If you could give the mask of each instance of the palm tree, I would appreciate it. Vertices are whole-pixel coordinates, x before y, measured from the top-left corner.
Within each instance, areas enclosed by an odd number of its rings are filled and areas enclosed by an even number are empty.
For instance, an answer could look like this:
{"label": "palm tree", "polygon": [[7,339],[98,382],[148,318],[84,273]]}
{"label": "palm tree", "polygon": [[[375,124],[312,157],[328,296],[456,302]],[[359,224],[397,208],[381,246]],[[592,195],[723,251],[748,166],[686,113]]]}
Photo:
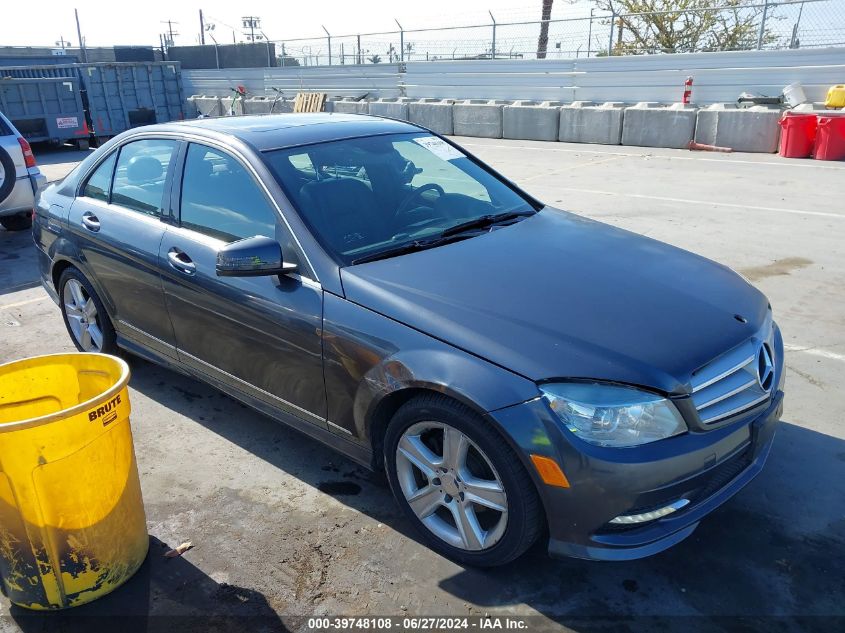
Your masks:
{"label": "palm tree", "polygon": [[545,59],[548,43],[549,19],[550,21],[552,9],[553,0],[542,0],[542,12],[541,17],[542,21],[541,25],[537,51],[537,59]]}

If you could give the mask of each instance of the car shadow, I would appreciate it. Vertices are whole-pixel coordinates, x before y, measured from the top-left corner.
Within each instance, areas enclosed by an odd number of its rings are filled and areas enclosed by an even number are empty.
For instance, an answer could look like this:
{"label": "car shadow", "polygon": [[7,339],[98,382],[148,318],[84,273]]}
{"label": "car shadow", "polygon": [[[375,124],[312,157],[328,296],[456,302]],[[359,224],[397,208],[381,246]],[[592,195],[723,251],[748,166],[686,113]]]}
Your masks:
{"label": "car shadow", "polygon": [[[273,466],[297,478],[304,483],[371,517],[381,523],[387,524],[408,538],[418,540],[413,527],[404,518],[393,500],[386,477],[381,473],[374,473],[318,441],[243,405],[214,388],[200,381],[134,356],[126,354],[132,372],[131,387],[178,414],[194,421]],[[205,403],[204,412],[197,410],[200,403]]]}
{"label": "car shadow", "polygon": [[826,631],[845,630],[845,471],[845,441],[785,422],[781,423],[768,463],[762,473],[735,497],[702,521],[691,537],[659,555],[636,561],[611,563],[574,560],[550,560],[538,549],[511,565],[493,570],[466,569],[440,582],[440,587],[458,598],[489,608],[501,608],[526,603],[546,619],[579,631],[662,630]]}
{"label": "car shadow", "polygon": [[38,286],[40,282],[37,260],[37,251],[33,243],[31,231],[7,231],[0,226],[0,296]]}
{"label": "car shadow", "polygon": [[150,551],[139,571],[126,583],[111,593],[90,603],[68,610],[50,612],[32,611],[15,606],[10,609],[10,617],[23,633],[90,633],[94,631],[118,631],[122,633],[186,632],[201,633],[212,631],[223,633],[249,631],[274,633],[288,630],[263,595],[253,590],[214,581],[188,560],[189,555],[177,558],[166,558],[162,555],[172,547],[150,536]]}
{"label": "car shadow", "polygon": [[[577,631],[677,630],[818,631],[844,630],[845,612],[845,441],[785,422],[781,424],[767,466],[758,478],[704,521],[688,539],[665,552],[643,560],[614,563],[549,559],[541,542],[512,564],[489,570],[466,568],[438,582],[439,588],[459,600],[493,613],[524,613],[526,604],[536,615],[531,630],[563,625]],[[320,443],[244,407],[206,384],[131,356],[132,388],[177,414],[182,415],[292,476],[419,543],[418,535],[396,507],[383,475],[373,474]],[[114,608],[101,600],[89,606],[93,613],[119,613],[122,604],[139,604],[164,615],[183,613],[182,607],[234,623],[244,614],[217,603],[214,598],[245,590],[224,588],[191,566],[182,570],[184,559],[164,563],[158,554],[150,554],[146,579],[134,580],[113,594]],[[256,626],[278,626],[261,595],[249,599]],[[120,594],[141,591],[137,600]],[[24,628],[27,633],[56,629]],[[200,617],[197,625],[210,624]]]}

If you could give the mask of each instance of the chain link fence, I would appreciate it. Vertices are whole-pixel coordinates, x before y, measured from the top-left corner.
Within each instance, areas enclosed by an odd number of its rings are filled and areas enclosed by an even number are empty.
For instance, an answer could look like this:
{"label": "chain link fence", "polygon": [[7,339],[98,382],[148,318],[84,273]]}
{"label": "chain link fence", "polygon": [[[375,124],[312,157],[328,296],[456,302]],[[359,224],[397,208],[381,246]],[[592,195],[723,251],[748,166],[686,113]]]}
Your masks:
{"label": "chain link fence", "polygon": [[386,63],[439,60],[571,58],[617,55],[845,46],[845,0],[724,0],[711,6],[689,10],[646,13],[614,13],[591,10],[590,15],[542,21],[518,19],[526,14],[523,9],[500,17],[490,14],[489,22],[464,26],[405,28],[398,23],[395,31],[346,35],[325,34],[321,37],[275,40],[280,65],[319,66],[325,65]]}

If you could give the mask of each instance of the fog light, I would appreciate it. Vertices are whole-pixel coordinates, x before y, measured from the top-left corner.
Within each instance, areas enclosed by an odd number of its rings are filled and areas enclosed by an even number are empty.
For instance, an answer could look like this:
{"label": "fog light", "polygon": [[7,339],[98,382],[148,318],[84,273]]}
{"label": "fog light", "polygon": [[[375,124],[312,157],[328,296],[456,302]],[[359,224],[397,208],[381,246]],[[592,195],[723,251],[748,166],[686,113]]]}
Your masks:
{"label": "fog light", "polygon": [[637,524],[656,520],[666,516],[686,506],[690,502],[686,499],[679,499],[678,501],[661,508],[649,512],[637,514],[621,515],[611,520],[610,523],[617,524]]}

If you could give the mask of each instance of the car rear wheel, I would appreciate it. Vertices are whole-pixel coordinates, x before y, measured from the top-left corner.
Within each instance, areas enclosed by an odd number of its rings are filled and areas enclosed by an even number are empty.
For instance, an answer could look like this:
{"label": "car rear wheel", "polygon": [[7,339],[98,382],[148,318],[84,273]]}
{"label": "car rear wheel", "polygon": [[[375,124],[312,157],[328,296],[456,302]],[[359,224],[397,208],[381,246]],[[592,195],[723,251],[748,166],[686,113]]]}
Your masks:
{"label": "car rear wheel", "polygon": [[112,324],[102,303],[88,280],[76,268],[69,268],[62,273],[59,282],[59,295],[62,314],[68,331],[77,349],[84,352],[99,352],[113,354],[117,353],[116,337]]}
{"label": "car rear wheel", "polygon": [[15,185],[16,175],[16,168],[13,160],[9,153],[2,147],[0,147],[0,203],[2,203],[11,193]]}
{"label": "car rear wheel", "polygon": [[533,483],[517,457],[498,433],[467,407],[439,394],[432,394],[414,398],[400,408],[389,425],[385,443],[385,462],[391,487],[401,507],[431,548],[461,563],[478,566],[492,566],[504,564],[518,557],[537,540],[542,527],[540,502]]}
{"label": "car rear wheel", "polygon": [[32,216],[31,212],[26,212],[13,215],[0,217],[0,224],[8,231],[20,231],[30,229],[32,225]]}

